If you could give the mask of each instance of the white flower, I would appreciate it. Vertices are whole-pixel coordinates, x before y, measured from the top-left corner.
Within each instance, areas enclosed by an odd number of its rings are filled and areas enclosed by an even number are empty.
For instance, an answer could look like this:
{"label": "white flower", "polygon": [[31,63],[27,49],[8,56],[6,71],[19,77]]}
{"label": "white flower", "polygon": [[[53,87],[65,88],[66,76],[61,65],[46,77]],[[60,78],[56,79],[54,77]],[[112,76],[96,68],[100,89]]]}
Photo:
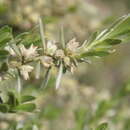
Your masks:
{"label": "white flower", "polygon": [[55,41],[50,41],[50,39],[47,43],[47,52],[48,54],[53,55],[57,49],[57,47],[55,43]]}
{"label": "white flower", "polygon": [[21,52],[22,56],[24,56],[26,60],[29,59],[31,59],[37,56],[38,55],[37,51],[37,47],[33,46],[33,43],[27,50],[23,44],[22,43],[19,47],[19,48]]}
{"label": "white flower", "polygon": [[29,78],[29,74],[34,68],[32,66],[28,65],[23,65],[19,67],[21,75],[22,75],[25,80],[28,80]]}
{"label": "white flower", "polygon": [[5,49],[6,50],[11,54],[9,55],[16,56],[16,54],[13,49],[9,46],[6,46]]}
{"label": "white flower", "polygon": [[47,56],[43,56],[41,59],[41,63],[46,67],[48,68],[49,67],[52,65],[53,65],[53,59],[51,57]]}
{"label": "white flower", "polygon": [[73,52],[75,52],[79,46],[79,42],[76,42],[76,38],[74,38],[68,42],[67,45],[67,49]]}
{"label": "white flower", "polygon": [[55,54],[56,58],[57,57],[63,58],[65,55],[63,50],[62,49],[58,49]]}

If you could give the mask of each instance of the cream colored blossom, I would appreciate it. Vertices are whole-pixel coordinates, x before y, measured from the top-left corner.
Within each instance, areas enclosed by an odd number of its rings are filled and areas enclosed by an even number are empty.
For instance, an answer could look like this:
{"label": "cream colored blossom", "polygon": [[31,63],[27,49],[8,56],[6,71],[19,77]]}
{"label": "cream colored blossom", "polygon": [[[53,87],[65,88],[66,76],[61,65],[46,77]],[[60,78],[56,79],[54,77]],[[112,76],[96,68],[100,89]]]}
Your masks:
{"label": "cream colored blossom", "polygon": [[67,66],[71,65],[70,64],[70,58],[66,56],[65,58],[64,56],[64,61]]}
{"label": "cream colored blossom", "polygon": [[53,59],[51,57],[47,56],[43,56],[41,59],[41,63],[46,67],[48,68],[49,67],[52,65],[53,65]]}
{"label": "cream colored blossom", "polygon": [[79,46],[79,42],[76,42],[76,38],[74,38],[67,43],[67,49],[70,51],[75,52]]}
{"label": "cream colored blossom", "polygon": [[32,44],[27,50],[23,44],[22,43],[19,47],[19,48],[21,52],[22,56],[24,56],[26,60],[29,59],[31,59],[37,56],[38,55],[37,51],[37,47],[36,47]]}
{"label": "cream colored blossom", "polygon": [[5,49],[7,51],[11,54],[9,55],[16,56],[16,54],[12,48],[10,46],[6,46]]}
{"label": "cream colored blossom", "polygon": [[65,55],[63,50],[62,49],[58,49],[55,54],[56,57],[64,58]]}
{"label": "cream colored blossom", "polygon": [[22,75],[25,80],[28,80],[29,78],[29,74],[34,68],[32,66],[28,65],[23,65],[19,67],[21,75]]}
{"label": "cream colored blossom", "polygon": [[73,65],[75,64],[71,64],[70,68],[70,72],[73,74],[76,69],[77,68]]}
{"label": "cream colored blossom", "polygon": [[57,49],[57,47],[55,43],[55,41],[48,41],[47,44],[47,53],[51,55],[53,55]]}

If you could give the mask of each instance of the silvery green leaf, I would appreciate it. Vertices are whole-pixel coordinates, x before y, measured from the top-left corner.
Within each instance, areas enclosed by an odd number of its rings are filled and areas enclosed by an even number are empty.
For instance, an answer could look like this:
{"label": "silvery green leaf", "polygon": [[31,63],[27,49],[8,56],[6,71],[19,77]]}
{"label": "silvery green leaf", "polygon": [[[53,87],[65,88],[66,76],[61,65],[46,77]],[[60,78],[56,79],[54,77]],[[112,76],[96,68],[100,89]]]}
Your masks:
{"label": "silvery green leaf", "polygon": [[57,90],[60,86],[61,79],[63,74],[63,66],[62,62],[61,62],[58,74],[56,81],[56,88]]}
{"label": "silvery green leaf", "polygon": [[43,23],[41,18],[39,18],[39,22],[40,32],[42,42],[42,46],[44,51],[46,50],[46,43],[45,39],[44,28]]}
{"label": "silvery green leaf", "polygon": [[45,73],[44,79],[41,85],[41,88],[46,88],[50,77],[50,73],[51,67],[49,67]]}
{"label": "silvery green leaf", "polygon": [[98,32],[94,32],[91,36],[88,42],[88,44],[94,42],[92,41],[96,40],[97,36],[98,36]]}
{"label": "silvery green leaf", "polygon": [[[124,35],[126,31],[130,30],[130,14],[126,15],[125,15],[121,17],[112,25],[107,29],[106,30],[105,32],[103,31],[104,32],[102,36],[101,35],[100,39],[112,38],[120,36],[121,34]],[[101,32],[99,35],[100,35],[103,33]]]}

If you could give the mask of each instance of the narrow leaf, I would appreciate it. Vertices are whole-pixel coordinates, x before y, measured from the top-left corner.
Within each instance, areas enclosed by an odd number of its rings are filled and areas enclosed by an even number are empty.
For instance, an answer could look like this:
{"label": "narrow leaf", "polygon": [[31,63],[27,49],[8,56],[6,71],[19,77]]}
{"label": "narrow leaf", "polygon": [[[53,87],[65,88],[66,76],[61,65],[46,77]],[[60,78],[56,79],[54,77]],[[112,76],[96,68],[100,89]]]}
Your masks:
{"label": "narrow leaf", "polygon": [[119,39],[107,39],[98,44],[99,46],[99,44],[106,45],[116,45],[121,43],[122,41]]}
{"label": "narrow leaf", "polygon": [[83,53],[79,56],[82,58],[84,58],[90,56],[100,56],[98,57],[106,56],[110,54],[110,52],[104,51],[93,51],[89,52]]}
{"label": "narrow leaf", "polygon": [[20,51],[16,45],[17,44],[10,44],[10,46],[13,50],[18,56],[21,56],[21,52]]}
{"label": "narrow leaf", "polygon": [[10,27],[6,26],[5,26],[1,28],[0,31],[0,47],[5,46],[3,45],[7,45],[5,44],[12,39],[12,29]]}
{"label": "narrow leaf", "polygon": [[4,60],[6,57],[7,59],[7,57],[9,53],[8,51],[4,50],[0,50],[0,60]]}
{"label": "narrow leaf", "polygon": [[56,81],[56,88],[57,90],[60,86],[61,79],[63,74],[63,64],[61,62],[58,74]]}
{"label": "narrow leaf", "polygon": [[34,96],[26,95],[27,96],[22,96],[21,99],[21,103],[27,102],[35,100],[35,97]]}
{"label": "narrow leaf", "polygon": [[14,107],[18,105],[19,104],[18,100],[14,94],[13,92],[8,92],[8,99],[7,104],[8,104],[12,107]]}
{"label": "narrow leaf", "polygon": [[51,68],[52,67],[48,68],[45,74],[44,79],[41,85],[41,88],[46,88],[50,77],[50,72]]}
{"label": "narrow leaf", "polygon": [[20,111],[31,112],[35,110],[36,109],[36,105],[32,103],[27,103],[29,104],[24,104],[16,106],[14,109],[15,110]]}
{"label": "narrow leaf", "polygon": [[100,36],[99,39],[104,38],[102,39],[111,38],[117,37],[123,35],[124,35],[127,30],[130,30],[130,14],[126,15],[125,15],[121,17],[112,25],[107,29],[104,31],[103,30],[104,33],[101,32],[99,35],[102,34],[104,34]]}
{"label": "narrow leaf", "polygon": [[94,42],[92,41],[96,40],[98,33],[99,32],[94,32],[90,38],[88,42],[88,44]]}

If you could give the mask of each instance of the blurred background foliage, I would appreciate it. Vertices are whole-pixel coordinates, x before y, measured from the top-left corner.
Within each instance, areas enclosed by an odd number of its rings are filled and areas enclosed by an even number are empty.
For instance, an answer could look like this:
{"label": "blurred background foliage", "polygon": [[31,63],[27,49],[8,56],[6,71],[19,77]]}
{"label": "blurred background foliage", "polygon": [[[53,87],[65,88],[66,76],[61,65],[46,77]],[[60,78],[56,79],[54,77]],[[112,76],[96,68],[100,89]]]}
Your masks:
{"label": "blurred background foliage", "polygon": [[[130,130],[130,111],[129,109],[130,105],[129,101],[130,87],[130,44],[124,44],[117,47],[117,50],[114,54],[104,58],[105,59],[93,59],[92,64],[88,65],[81,64],[80,66],[73,75],[67,73],[62,80],[62,85],[59,90],[55,90],[54,85],[55,79],[56,78],[52,76],[47,88],[41,91],[39,88],[42,81],[42,71],[40,82],[34,79],[34,75],[32,74],[31,80],[24,83],[24,87],[22,91],[22,95],[29,93],[37,97],[36,101],[35,101],[38,106],[38,110],[34,113],[29,113],[7,114],[7,115],[0,113],[0,129],[3,130],[91,130],[91,128],[95,130],[98,125],[103,122],[108,122],[108,130]],[[41,15],[46,26],[46,34],[47,38],[52,39],[58,39],[59,29],[62,24],[65,28],[65,33],[66,41],[74,37],[78,38],[78,41],[82,42],[90,36],[92,32],[95,32],[96,30],[100,30],[112,23],[116,18],[125,14],[129,13],[130,9],[130,0],[0,0],[0,27],[7,24],[13,27],[14,33],[17,34],[21,32],[30,30],[36,26],[37,26],[38,18]],[[0,86],[0,90],[6,89],[13,90],[15,87],[15,82],[9,81]],[[55,76],[55,69],[53,73]]]}

